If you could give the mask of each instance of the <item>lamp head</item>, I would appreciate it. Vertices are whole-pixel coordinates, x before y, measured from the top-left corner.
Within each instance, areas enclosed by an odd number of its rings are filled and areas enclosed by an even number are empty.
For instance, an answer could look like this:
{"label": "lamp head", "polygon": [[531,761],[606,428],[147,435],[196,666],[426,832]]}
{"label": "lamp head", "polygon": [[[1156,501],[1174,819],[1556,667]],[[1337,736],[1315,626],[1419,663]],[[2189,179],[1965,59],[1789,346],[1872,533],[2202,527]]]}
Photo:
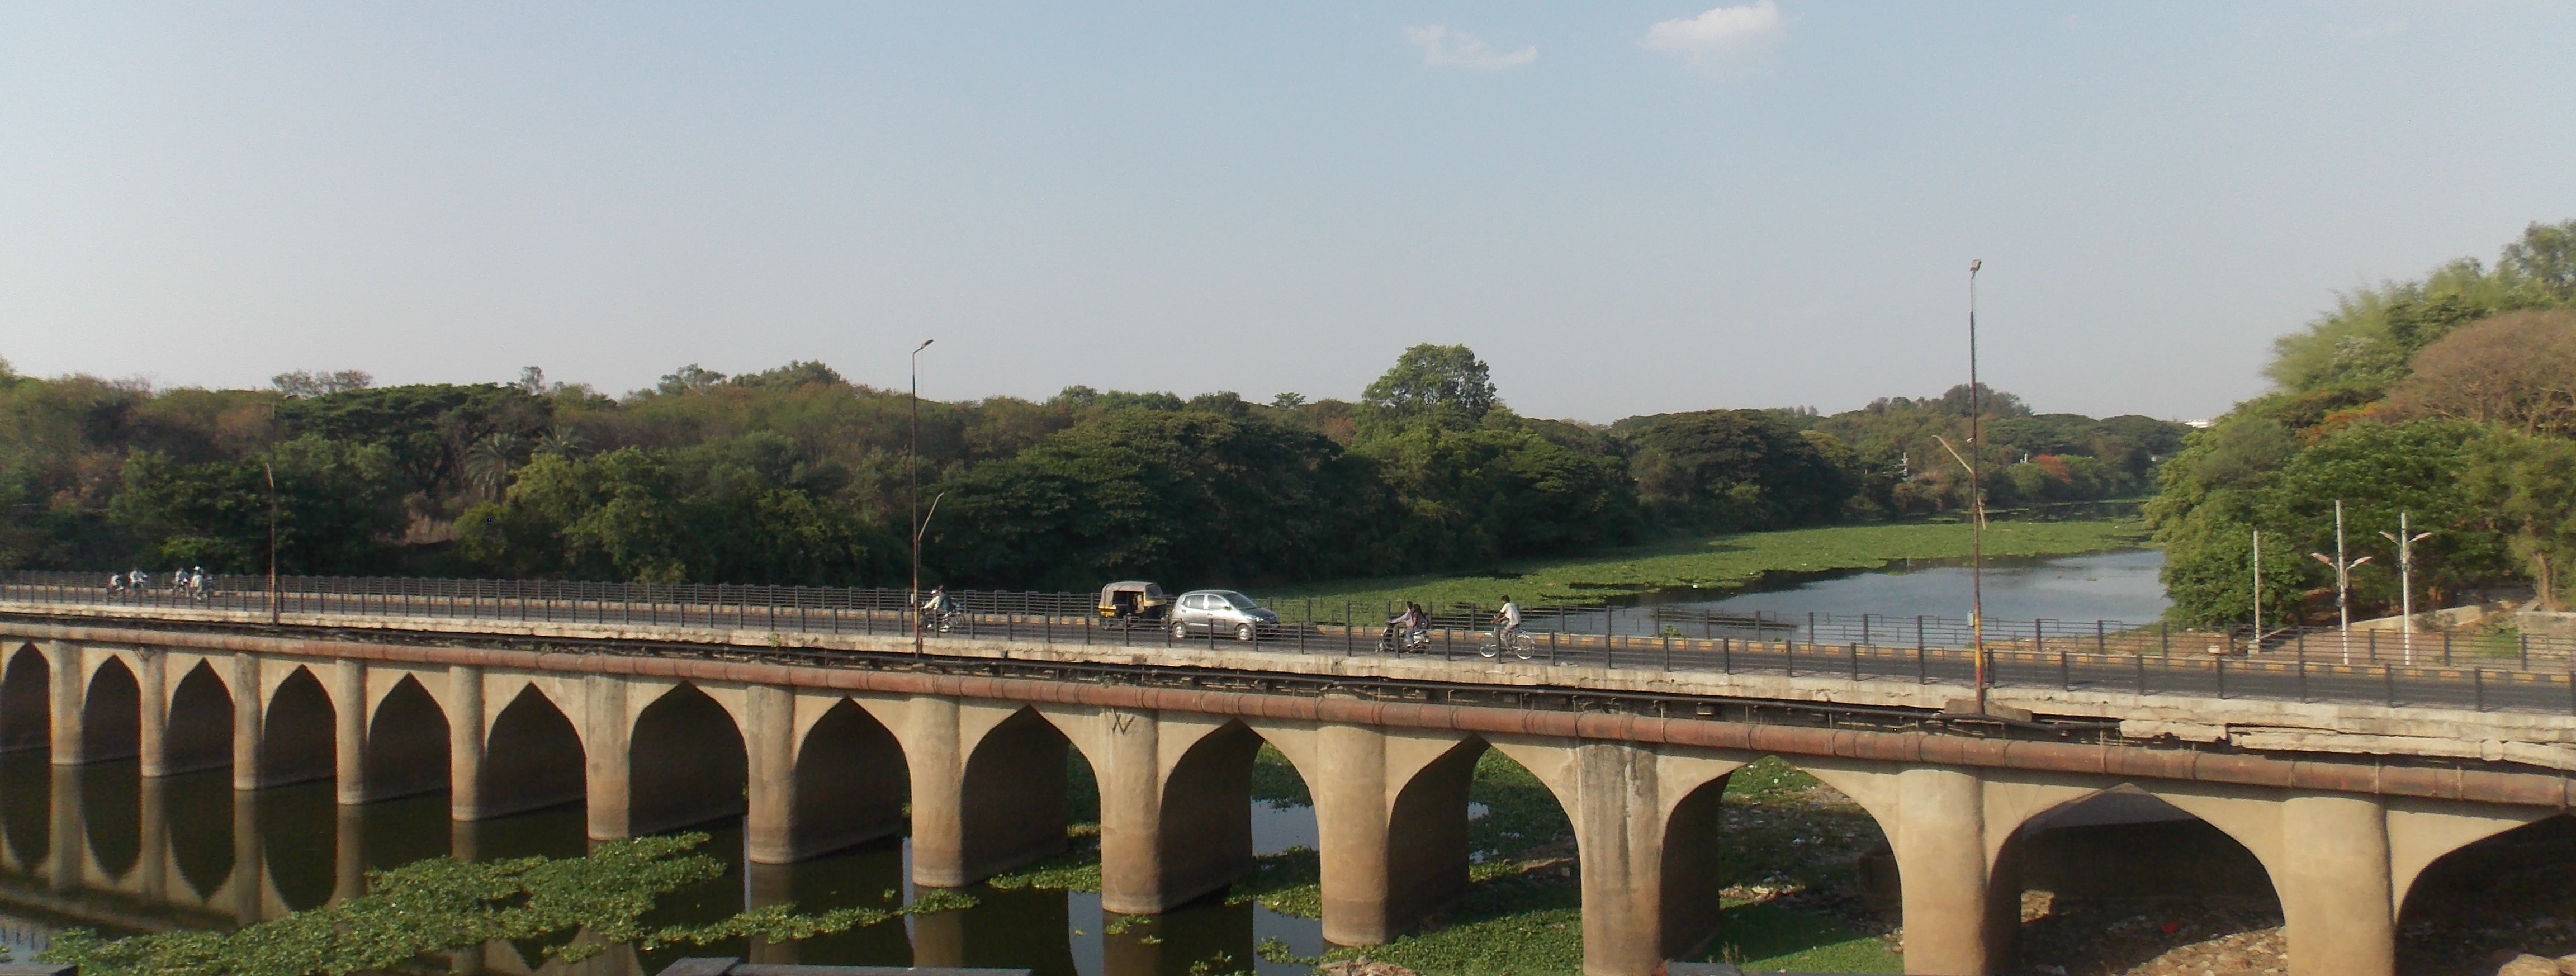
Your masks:
{"label": "lamp head", "polygon": [[916,353],[926,349],[932,345],[935,340],[930,339],[926,339],[913,351]]}
{"label": "lamp head", "polygon": [[1981,259],[1972,259],[1970,269],[1972,275],[1979,271],[1982,263]]}

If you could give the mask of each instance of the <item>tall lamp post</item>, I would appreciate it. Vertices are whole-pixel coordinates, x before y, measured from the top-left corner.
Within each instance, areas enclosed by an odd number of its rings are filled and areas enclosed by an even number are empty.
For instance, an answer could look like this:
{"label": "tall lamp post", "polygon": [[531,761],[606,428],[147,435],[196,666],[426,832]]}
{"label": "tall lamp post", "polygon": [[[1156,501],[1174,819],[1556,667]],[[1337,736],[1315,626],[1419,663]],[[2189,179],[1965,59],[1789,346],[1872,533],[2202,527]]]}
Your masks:
{"label": "tall lamp post", "polygon": [[911,537],[911,586],[906,611],[912,622],[913,649],[917,657],[923,653],[923,638],[919,608],[920,596],[922,525],[919,513],[917,463],[919,429],[918,392],[918,356],[936,340],[925,339],[912,351],[909,397],[911,431],[907,449],[908,507],[908,525]]}
{"label": "tall lamp post", "polygon": [[2402,634],[2405,661],[2410,665],[2414,663],[2412,640],[2415,630],[2411,598],[2411,545],[2428,537],[2433,533],[2427,532],[2410,534],[2407,512],[2401,511],[2400,530],[2396,533],[2383,532],[2379,533],[2397,544],[2399,565],[2401,573],[2401,611],[2403,615]]}
{"label": "tall lamp post", "polygon": [[2321,553],[2310,553],[2311,557],[2334,568],[2337,581],[2337,595],[2342,663],[2350,664],[2349,617],[2348,599],[2350,570],[2370,561],[2372,557],[2367,556],[2351,560],[2346,559],[2343,504],[2341,498],[2335,502],[2336,528],[2336,553],[2331,558]]}
{"label": "tall lamp post", "polygon": [[278,626],[280,619],[278,584],[278,503],[272,462],[263,461],[269,497],[268,542],[268,562],[267,599],[271,626]]}
{"label": "tall lamp post", "polygon": [[1982,263],[1981,259],[1972,259],[1969,269],[1968,341],[1970,365],[1968,450],[1965,457],[1971,499],[1972,611],[1971,619],[1976,711],[1983,715],[1988,711],[1989,653],[1983,640],[1982,621],[1982,533],[1985,517],[1982,506],[1982,489],[1976,457],[1981,449],[1979,383],[1977,364],[1976,318],[1976,278]]}

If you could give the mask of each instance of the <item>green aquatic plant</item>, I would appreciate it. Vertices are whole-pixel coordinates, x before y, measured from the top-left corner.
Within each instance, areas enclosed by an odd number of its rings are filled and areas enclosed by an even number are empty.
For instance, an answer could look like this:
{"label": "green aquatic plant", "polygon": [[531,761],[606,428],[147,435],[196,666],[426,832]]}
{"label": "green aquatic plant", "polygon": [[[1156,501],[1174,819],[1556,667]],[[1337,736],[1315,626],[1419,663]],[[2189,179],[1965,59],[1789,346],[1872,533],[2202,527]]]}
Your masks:
{"label": "green aquatic plant", "polygon": [[188,931],[109,939],[83,928],[57,934],[40,960],[74,964],[93,976],[334,976],[396,967],[425,955],[495,941],[550,941],[543,953],[571,963],[624,943],[642,949],[756,936],[771,941],[791,941],[885,921],[903,914],[921,914],[970,907],[972,898],[936,891],[899,910],[847,908],[802,915],[788,905],[765,906],[705,925],[649,926],[643,919],[661,896],[716,877],[725,867],[694,849],[710,839],[704,833],[613,841],[580,858],[532,857],[477,863],[439,857],[369,874],[369,893],[229,932]]}

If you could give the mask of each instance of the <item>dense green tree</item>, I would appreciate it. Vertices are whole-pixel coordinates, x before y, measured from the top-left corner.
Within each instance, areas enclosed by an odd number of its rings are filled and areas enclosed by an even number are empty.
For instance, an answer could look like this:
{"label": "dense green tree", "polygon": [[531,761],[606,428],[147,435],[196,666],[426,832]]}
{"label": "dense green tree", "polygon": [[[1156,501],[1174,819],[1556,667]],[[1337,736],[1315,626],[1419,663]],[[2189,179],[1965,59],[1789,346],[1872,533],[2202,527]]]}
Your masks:
{"label": "dense green tree", "polygon": [[1638,500],[1647,512],[1665,525],[1697,531],[1739,531],[1825,523],[1837,518],[1857,488],[1857,477],[1821,450],[1817,437],[1838,445],[1825,434],[1806,435],[1769,411],[1715,410],[1629,418],[1614,428],[1628,446]]}
{"label": "dense green tree", "polygon": [[1111,413],[1063,431],[1015,457],[979,466],[938,487],[945,497],[929,533],[928,558],[947,577],[970,585],[1092,587],[1107,579],[1133,577],[1198,582],[1231,582],[1371,571],[1379,564],[1373,536],[1388,508],[1367,467],[1319,435],[1255,416],[1133,408]]}
{"label": "dense green tree", "polygon": [[1427,343],[1410,347],[1400,355],[1396,364],[1364,390],[1361,403],[1393,418],[1426,419],[1444,426],[1459,427],[1473,424],[1501,405],[1487,365],[1464,345],[1441,346]]}
{"label": "dense green tree", "polygon": [[2523,563],[2544,610],[2557,611],[2572,581],[2569,568],[2576,565],[2576,440],[2505,432],[2475,446],[2466,486],[2468,494],[2482,506],[2488,529],[2505,536],[2512,555]]}
{"label": "dense green tree", "polygon": [[156,452],[137,452],[123,466],[123,487],[108,507],[109,519],[142,543],[140,556],[156,567],[197,564],[217,573],[250,573],[267,566],[272,470],[277,518],[277,563],[283,572],[334,574],[381,572],[390,569],[389,546],[405,529],[401,482],[391,451],[382,445],[353,445],[307,434],[241,460],[186,464]]}

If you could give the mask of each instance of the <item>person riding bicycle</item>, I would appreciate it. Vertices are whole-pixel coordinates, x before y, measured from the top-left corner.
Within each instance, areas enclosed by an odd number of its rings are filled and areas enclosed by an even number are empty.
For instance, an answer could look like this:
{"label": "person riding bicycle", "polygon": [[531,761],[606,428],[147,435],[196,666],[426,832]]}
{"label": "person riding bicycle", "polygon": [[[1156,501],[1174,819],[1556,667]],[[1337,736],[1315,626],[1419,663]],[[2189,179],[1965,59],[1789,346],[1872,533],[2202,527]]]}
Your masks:
{"label": "person riding bicycle", "polygon": [[1496,634],[1498,644],[1507,646],[1512,639],[1519,634],[1522,624],[1522,612],[1510,596],[1505,595],[1501,607],[1490,622],[1499,624]]}
{"label": "person riding bicycle", "polygon": [[138,591],[148,589],[150,585],[150,575],[138,567],[130,572],[129,579],[132,587]]}

